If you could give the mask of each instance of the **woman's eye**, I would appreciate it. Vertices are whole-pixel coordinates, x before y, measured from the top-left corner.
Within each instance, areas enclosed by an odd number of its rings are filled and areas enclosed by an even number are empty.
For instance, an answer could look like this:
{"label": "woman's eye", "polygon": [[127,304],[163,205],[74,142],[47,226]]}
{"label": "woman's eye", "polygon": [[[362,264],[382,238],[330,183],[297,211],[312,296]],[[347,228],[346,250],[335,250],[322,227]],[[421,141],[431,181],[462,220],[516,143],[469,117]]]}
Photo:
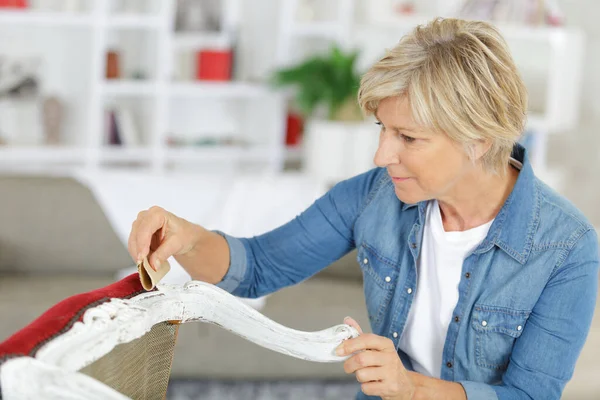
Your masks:
{"label": "woman's eye", "polygon": [[407,143],[411,143],[415,141],[416,139],[412,137],[404,135],[405,134],[401,134],[402,139]]}

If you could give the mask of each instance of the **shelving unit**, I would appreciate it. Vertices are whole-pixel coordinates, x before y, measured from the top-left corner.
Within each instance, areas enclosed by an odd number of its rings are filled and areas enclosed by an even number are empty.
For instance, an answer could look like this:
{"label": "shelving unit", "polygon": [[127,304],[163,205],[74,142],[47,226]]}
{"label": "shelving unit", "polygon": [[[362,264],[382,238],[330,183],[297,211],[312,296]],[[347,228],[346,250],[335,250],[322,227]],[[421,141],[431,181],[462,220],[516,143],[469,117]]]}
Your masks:
{"label": "shelving unit", "polygon": [[[278,171],[283,167],[286,112],[283,96],[261,83],[231,81],[225,82],[175,81],[173,75],[176,53],[185,50],[197,50],[206,46],[220,46],[233,44],[241,0],[224,0],[223,32],[214,33],[204,32],[181,33],[174,30],[176,0],[149,0],[140,2],[146,9],[136,12],[121,8],[123,3],[118,0],[85,0],[78,12],[45,11],[30,9],[14,11],[0,9],[0,35],[19,38],[20,46],[0,42],[0,53],[17,54],[31,43],[39,46],[44,69],[53,70],[55,75],[44,73],[41,93],[55,94],[64,102],[67,112],[64,128],[64,143],[61,147],[0,145],[0,170],[29,170],[35,167],[45,171],[57,167],[97,169],[108,168],[141,168],[160,172],[178,168],[180,164],[190,165],[210,163],[214,166],[247,163],[265,171]],[[107,146],[105,110],[124,107],[134,113],[141,143],[135,145]],[[193,134],[205,135],[209,129],[216,129],[218,119],[231,128],[226,133],[249,144],[245,147],[233,146],[172,147],[169,143],[175,131],[174,125],[188,127],[189,143],[198,142]],[[127,53],[127,57],[122,55],[122,79],[105,79],[106,52],[115,46]],[[62,63],[82,64],[71,74],[61,73]],[[206,122],[197,115],[207,115],[210,120]],[[134,78],[133,72],[143,72]]]}
{"label": "shelving unit", "polygon": [[[569,27],[523,26],[498,23],[498,27],[510,46],[517,64],[522,72],[532,98],[526,129],[531,132],[535,151],[532,158],[535,170],[554,187],[560,187],[559,171],[552,170],[546,159],[546,145],[549,135],[574,130],[578,125],[580,107],[579,103],[582,80],[585,38],[581,30]],[[383,54],[383,50],[394,46],[403,35],[411,31],[415,26],[429,22],[436,16],[452,16],[452,11],[457,9],[458,1],[432,0],[419,1],[420,8],[413,14],[398,16],[384,8],[392,3],[387,0],[364,1],[356,0],[333,0],[317,4],[337,10],[337,18],[325,21],[317,18],[313,21],[297,21],[297,8],[302,0],[290,0],[282,7],[280,17],[280,36],[277,55],[279,66],[294,63],[296,54],[291,53],[292,44],[309,40],[317,41],[320,46],[324,42],[335,42],[343,47],[356,48],[361,51],[360,68],[365,70]],[[286,150],[287,160],[298,160],[303,158],[301,147]],[[321,51],[318,46],[313,46],[313,51]],[[543,82],[536,82],[542,76]],[[534,78],[531,83],[527,78]],[[532,72],[527,76],[528,69]]]}

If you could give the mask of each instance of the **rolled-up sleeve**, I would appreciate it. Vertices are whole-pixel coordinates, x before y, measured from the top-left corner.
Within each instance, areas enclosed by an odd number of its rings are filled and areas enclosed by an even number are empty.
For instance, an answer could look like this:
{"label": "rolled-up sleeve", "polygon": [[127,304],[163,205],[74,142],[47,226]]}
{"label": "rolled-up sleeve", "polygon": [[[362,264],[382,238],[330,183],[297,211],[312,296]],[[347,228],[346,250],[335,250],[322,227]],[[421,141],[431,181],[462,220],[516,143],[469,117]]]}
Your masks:
{"label": "rolled-up sleeve", "polygon": [[229,247],[230,261],[229,269],[223,279],[216,286],[228,292],[233,292],[237,289],[244,278],[247,270],[247,253],[243,243],[240,239],[231,236],[219,231],[213,231],[219,234],[225,238]]}
{"label": "rolled-up sleeve", "polygon": [[468,381],[459,382],[463,387],[467,396],[467,399],[472,400],[498,400],[498,397],[491,385],[486,384],[478,382]]}

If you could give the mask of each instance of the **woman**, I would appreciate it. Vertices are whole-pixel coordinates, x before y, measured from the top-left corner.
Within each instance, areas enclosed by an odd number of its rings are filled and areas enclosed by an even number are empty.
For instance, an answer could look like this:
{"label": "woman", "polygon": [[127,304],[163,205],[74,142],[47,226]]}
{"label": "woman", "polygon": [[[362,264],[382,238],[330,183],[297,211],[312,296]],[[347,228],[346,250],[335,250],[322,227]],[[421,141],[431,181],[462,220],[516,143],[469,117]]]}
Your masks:
{"label": "woman", "polygon": [[[194,225],[156,207],[141,213],[133,225],[128,249],[136,261],[148,255],[154,268],[173,254],[194,279],[214,283],[238,296],[257,297],[300,282],[355,248],[363,272],[366,300],[373,334],[364,334],[340,345],[339,355],[352,355],[343,366],[363,384],[358,397],[377,396],[386,399],[558,399],[572,373],[590,326],[596,298],[599,260],[597,234],[579,211],[535,177],[525,150],[515,143],[523,129],[527,103],[526,90],[502,37],[490,24],[440,18],[413,31],[363,76],[358,101],[365,112],[374,114],[381,129],[375,169],[338,184],[297,218],[274,231],[253,238],[239,239]],[[360,327],[350,318],[345,322]]]}

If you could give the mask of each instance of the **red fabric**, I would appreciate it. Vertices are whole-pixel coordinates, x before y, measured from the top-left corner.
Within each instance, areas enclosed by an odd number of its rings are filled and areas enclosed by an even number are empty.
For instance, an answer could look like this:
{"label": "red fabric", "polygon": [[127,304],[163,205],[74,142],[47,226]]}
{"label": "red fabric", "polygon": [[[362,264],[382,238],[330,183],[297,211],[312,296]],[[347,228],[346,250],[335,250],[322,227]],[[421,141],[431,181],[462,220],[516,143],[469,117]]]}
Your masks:
{"label": "red fabric", "polygon": [[144,292],[137,272],[117,282],[103,288],[86,293],[79,294],[65,299],[52,307],[30,324],[16,333],[0,344],[0,362],[10,357],[27,355],[34,356],[38,349],[44,344],[69,330],[75,322],[80,321],[86,310],[114,298],[127,299]]}
{"label": "red fabric", "polygon": [[197,53],[197,80],[222,81],[227,81],[231,80],[232,62],[232,52],[228,50],[224,51],[212,50],[203,50]]}

